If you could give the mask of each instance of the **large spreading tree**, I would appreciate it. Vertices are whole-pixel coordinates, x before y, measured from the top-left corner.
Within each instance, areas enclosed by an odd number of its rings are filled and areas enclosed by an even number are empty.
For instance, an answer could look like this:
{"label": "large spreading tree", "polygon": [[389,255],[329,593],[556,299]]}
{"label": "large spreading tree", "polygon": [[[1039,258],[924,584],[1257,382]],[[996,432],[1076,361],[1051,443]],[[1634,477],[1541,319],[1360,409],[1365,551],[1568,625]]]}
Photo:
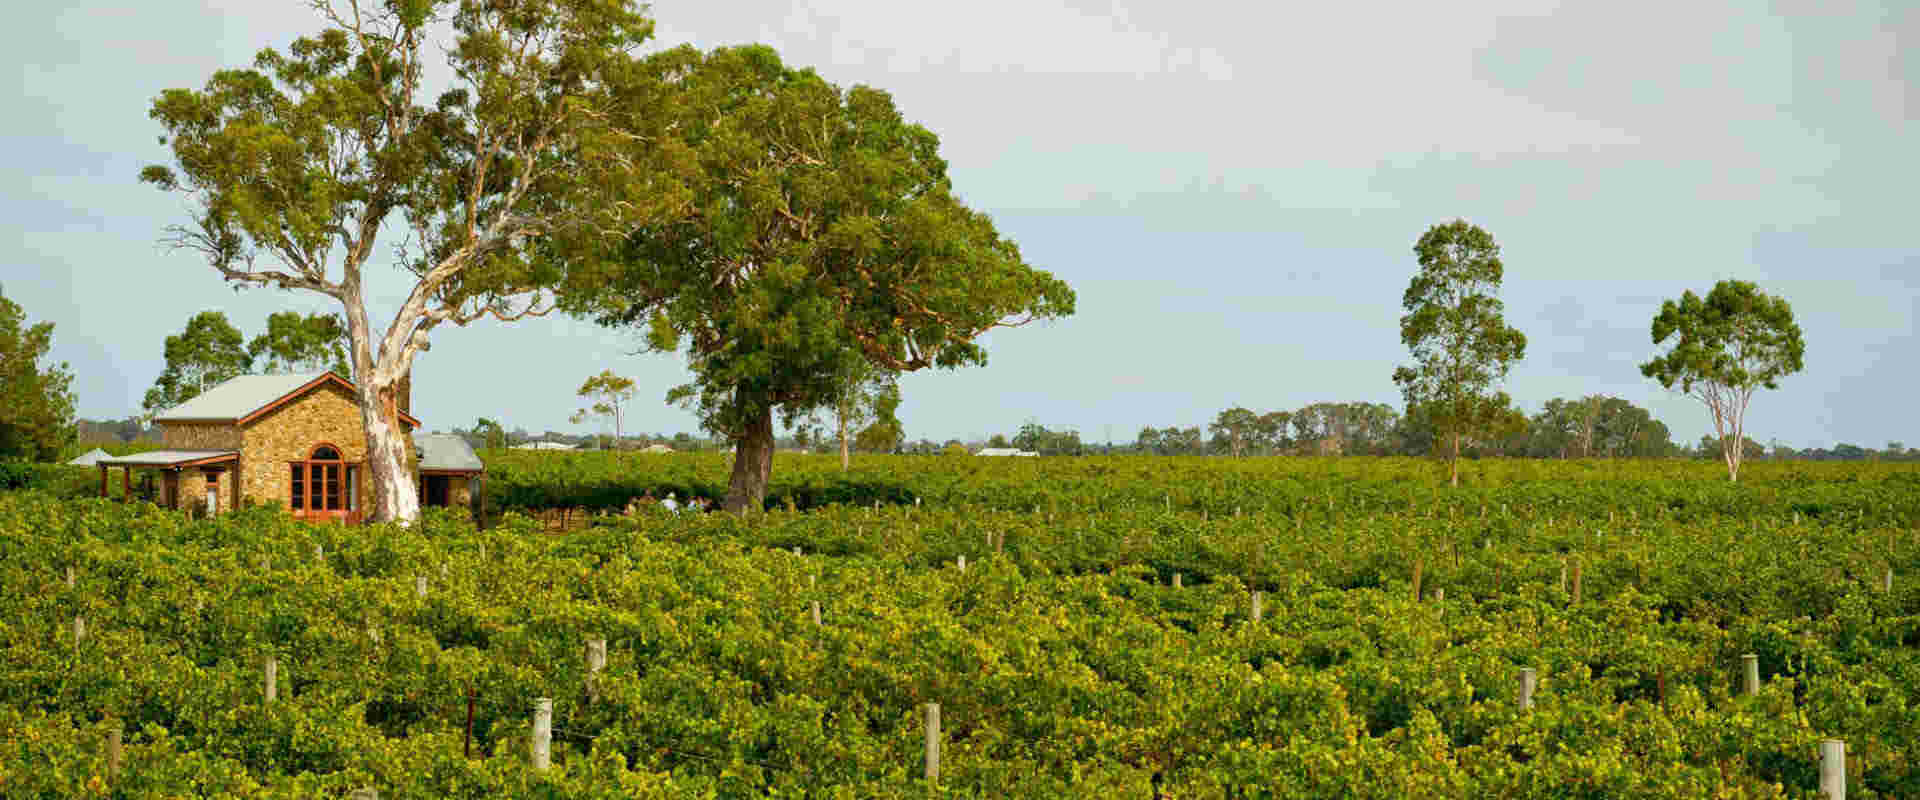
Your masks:
{"label": "large spreading tree", "polygon": [[74,416],[75,398],[71,390],[72,376],[66,363],[42,364],[50,349],[54,325],[50,321],[27,326],[22,307],[0,295],[0,460],[51,461],[77,437]]}
{"label": "large spreading tree", "polygon": [[[605,145],[624,139],[607,125],[608,98],[634,65],[633,51],[652,34],[652,22],[628,0],[312,0],[324,29],[281,50],[262,50],[251,68],[218,71],[199,90],[169,89],[153,102],[149,115],[162,126],[174,163],[143,169],[141,180],[192,198],[191,219],[173,230],[172,242],[200,253],[225,280],[241,285],[316,293],[340,303],[366,440],[374,519],[410,522],[420,513],[397,411],[396,387],[438,326],[543,314],[554,307],[544,288],[556,282],[569,255],[599,236],[623,236],[656,195],[646,183],[647,171]],[[367,270],[384,250],[412,284],[382,329],[365,305]],[[422,87],[427,58],[444,56],[453,86],[430,97]],[[430,30],[451,29],[451,41],[432,41]]]}
{"label": "large spreading tree", "polygon": [[664,165],[677,180],[678,211],[648,223],[598,268],[572,271],[563,305],[608,324],[640,326],[653,350],[671,352],[685,347],[695,380],[669,392],[669,399],[696,406],[706,428],[732,439],[735,455],[725,507],[735,511],[761,506],[771,472],[776,412],[791,422],[841,397],[843,358],[857,357],[882,370],[901,372],[986,363],[986,350],[976,339],[989,330],[1072,313],[1074,293],[1049,273],[1031,268],[988,219],[955,198],[934,133],[904,120],[886,92],[867,87],[839,88],[810,71],[789,68],[767,47],[742,47],[703,53],[683,47],[646,60],[657,81],[636,81],[627,99],[631,158]]}
{"label": "large spreading tree", "polygon": [[1711,412],[1722,458],[1728,468],[1730,481],[1736,481],[1747,440],[1745,418],[1752,397],[1760,388],[1776,389],[1781,378],[1804,368],[1805,342],[1787,301],[1765,294],[1752,282],[1726,280],[1718,282],[1704,299],[1687,290],[1678,301],[1666,300],[1651,326],[1652,343],[1658,346],[1673,338],[1672,348],[1640,367],[1643,374],[1702,402]]}
{"label": "large spreading tree", "polygon": [[1410,350],[1416,364],[1397,368],[1392,378],[1401,388],[1411,417],[1416,410],[1433,425],[1437,442],[1448,462],[1450,484],[1458,486],[1458,461],[1463,442],[1482,437],[1492,438],[1524,429],[1525,417],[1497,387],[1511,368],[1525,354],[1526,336],[1504,322],[1503,304],[1496,295],[1505,274],[1499,248],[1490,233],[1461,219],[1430,227],[1414,246],[1420,269],[1404,292],[1401,340]]}

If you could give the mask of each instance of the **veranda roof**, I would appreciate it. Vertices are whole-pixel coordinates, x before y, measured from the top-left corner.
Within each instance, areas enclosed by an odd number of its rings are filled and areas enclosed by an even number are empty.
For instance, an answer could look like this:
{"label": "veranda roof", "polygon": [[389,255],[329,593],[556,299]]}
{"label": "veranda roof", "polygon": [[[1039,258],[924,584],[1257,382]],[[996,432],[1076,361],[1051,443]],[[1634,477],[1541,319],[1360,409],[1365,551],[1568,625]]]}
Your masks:
{"label": "veranda roof", "polygon": [[94,466],[98,461],[112,457],[104,449],[96,448],[68,462],[68,465],[77,466]]}
{"label": "veranda roof", "polygon": [[467,442],[457,435],[416,432],[412,435],[419,458],[419,468],[424,471],[463,472],[484,472],[484,464]]}
{"label": "veranda roof", "polygon": [[237,459],[240,451],[232,450],[157,450],[116,457],[103,458],[95,462],[97,466],[144,467],[158,467],[179,468],[224,462]]}

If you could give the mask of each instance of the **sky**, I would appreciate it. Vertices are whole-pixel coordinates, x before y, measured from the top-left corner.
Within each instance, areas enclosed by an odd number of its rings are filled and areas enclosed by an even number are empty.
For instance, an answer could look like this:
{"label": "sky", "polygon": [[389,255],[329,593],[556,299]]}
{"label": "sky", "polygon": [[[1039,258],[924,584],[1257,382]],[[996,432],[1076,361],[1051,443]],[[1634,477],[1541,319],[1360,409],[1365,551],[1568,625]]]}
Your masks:
{"label": "sky", "polygon": [[[663,0],[652,5],[660,46],[762,43],[837,83],[889,90],[906,116],[938,134],[958,194],[1079,295],[1075,316],[989,334],[987,367],[905,376],[900,414],[909,439],[983,438],[1034,421],[1097,441],[1130,441],[1141,426],[1201,425],[1234,404],[1265,412],[1327,401],[1400,402],[1390,373],[1409,358],[1398,337],[1399,297],[1418,266],[1410,248],[1428,226],[1461,217],[1488,230],[1502,246],[1506,319],[1530,339],[1505,388],[1531,413],[1551,398],[1607,393],[1651,409],[1685,443],[1712,429],[1705,407],[1640,376],[1637,365],[1657,353],[1648,329],[1661,301],[1733,277],[1789,300],[1807,339],[1806,369],[1753,401],[1748,435],[1797,447],[1920,441],[1912,399],[1920,388],[1920,203],[1920,4],[1847,2],[1329,3],[822,0],[818,2]],[[203,260],[159,245],[166,226],[186,221],[181,200],[136,182],[139,167],[168,160],[146,108],[163,89],[201,86],[211,74],[320,27],[302,0],[82,1],[15,8],[0,40],[20,79],[0,92],[0,287],[35,321],[55,322],[53,358],[70,363],[83,418],[132,415],[163,366],[162,341],[200,310],[221,310],[250,337],[274,310],[332,311],[324,297],[268,290],[233,291]],[[467,427],[484,415],[527,430],[598,431],[569,423],[580,381],[607,368],[640,382],[627,431],[694,431],[698,421],[663,396],[688,378],[682,355],[641,353],[633,334],[555,317],[439,329],[415,369],[413,408],[429,428]],[[389,319],[407,285],[379,268],[366,302],[375,320]]]}

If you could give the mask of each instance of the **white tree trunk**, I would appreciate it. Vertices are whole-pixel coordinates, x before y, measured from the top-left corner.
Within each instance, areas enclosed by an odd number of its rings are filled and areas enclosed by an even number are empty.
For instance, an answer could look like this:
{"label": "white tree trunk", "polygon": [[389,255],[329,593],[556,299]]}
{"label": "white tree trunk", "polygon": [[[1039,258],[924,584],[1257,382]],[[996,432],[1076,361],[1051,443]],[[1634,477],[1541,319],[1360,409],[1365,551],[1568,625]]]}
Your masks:
{"label": "white tree trunk", "polygon": [[415,477],[408,458],[411,450],[411,438],[397,418],[397,411],[392,404],[393,388],[390,384],[383,393],[370,384],[360,389],[362,417],[366,428],[368,481],[373,490],[372,519],[409,525],[420,517],[420,506]]}
{"label": "white tree trunk", "polygon": [[841,468],[843,472],[848,470],[850,466],[850,454],[847,430],[847,417],[849,413],[847,401],[843,398],[836,412],[840,452]]}

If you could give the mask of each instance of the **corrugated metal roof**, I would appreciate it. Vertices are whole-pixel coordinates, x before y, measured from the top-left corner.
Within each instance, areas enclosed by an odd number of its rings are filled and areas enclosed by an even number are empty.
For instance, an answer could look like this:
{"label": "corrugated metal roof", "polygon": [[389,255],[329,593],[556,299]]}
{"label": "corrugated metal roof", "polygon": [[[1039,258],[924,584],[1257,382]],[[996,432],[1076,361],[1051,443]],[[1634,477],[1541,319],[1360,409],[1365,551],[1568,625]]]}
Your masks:
{"label": "corrugated metal roof", "polygon": [[80,456],[68,462],[69,465],[78,466],[94,466],[99,460],[112,457],[104,449],[96,448],[91,451]]}
{"label": "corrugated metal roof", "polygon": [[235,420],[245,417],[320,377],[326,373],[307,373],[288,375],[246,375],[234,377],[155,417],[156,422],[199,420]]}
{"label": "corrugated metal roof", "polygon": [[484,471],[484,464],[467,442],[457,435],[414,432],[413,439],[420,458],[419,467],[424,470]]}
{"label": "corrugated metal roof", "polygon": [[177,464],[238,455],[238,451],[232,450],[156,450],[117,457],[109,457],[96,461],[96,465],[102,463],[115,466],[169,466]]}
{"label": "corrugated metal roof", "polygon": [[531,442],[513,446],[509,449],[524,450],[573,450],[578,449],[574,446],[562,443],[545,441]]}

